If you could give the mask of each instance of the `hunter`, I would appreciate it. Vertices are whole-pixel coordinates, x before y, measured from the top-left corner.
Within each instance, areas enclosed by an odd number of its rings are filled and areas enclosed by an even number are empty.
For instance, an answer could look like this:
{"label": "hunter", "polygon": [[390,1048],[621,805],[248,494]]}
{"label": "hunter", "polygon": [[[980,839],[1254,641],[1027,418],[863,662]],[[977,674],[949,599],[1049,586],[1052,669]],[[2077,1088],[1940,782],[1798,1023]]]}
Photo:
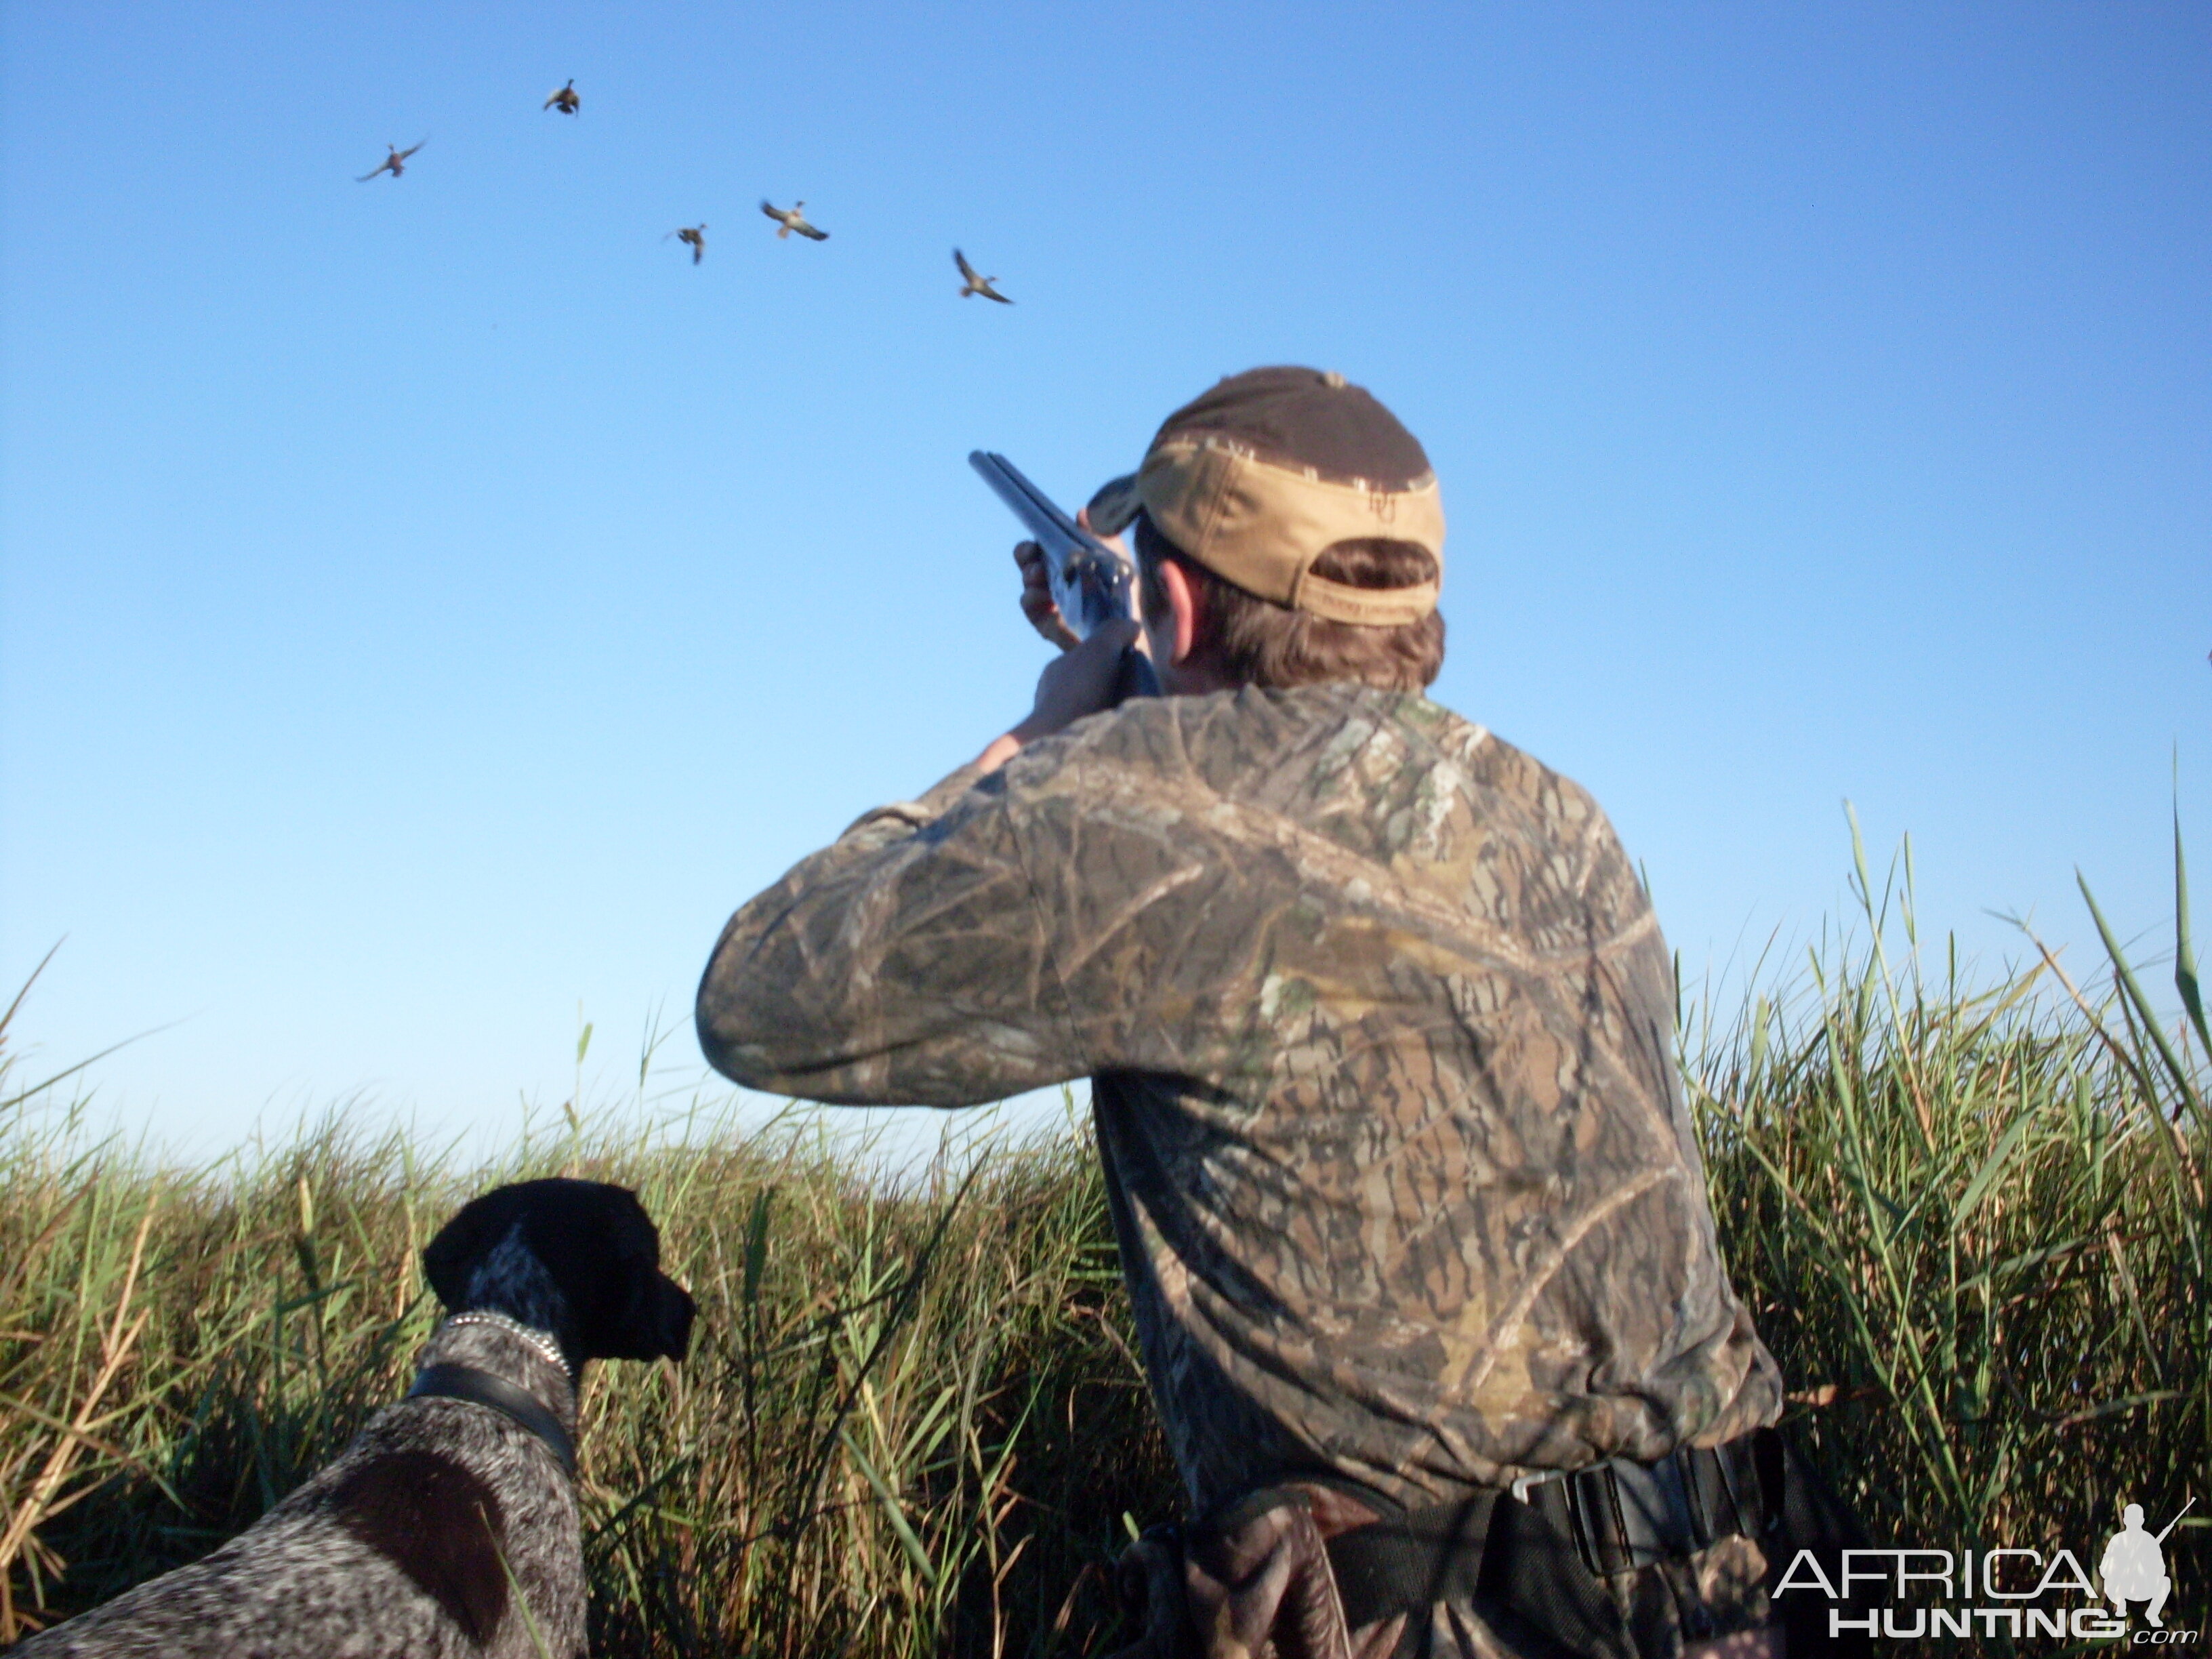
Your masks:
{"label": "hunter", "polygon": [[1423,447],[1376,399],[1337,374],[1276,367],[1230,377],[1166,419],[1133,476],[1107,485],[1085,511],[1099,534],[1133,533],[1147,648],[1164,695],[1109,705],[1137,623],[1107,626],[1078,646],[1051,609],[1035,546],[1018,548],[1030,619],[1067,649],[1042,672],[1030,714],[916,800],[878,808],[735,914],[714,951],[697,997],[697,1030],[710,1062],[747,1086],[832,1103],[964,1106],[1088,1076],[1098,1146],[1149,1383],[1195,1518],[1148,1535],[1124,1562],[1124,1583],[1146,1593],[1141,1653],[1376,1659],[1386,1655],[1779,1655],[1768,1601],[1784,1508],[1803,1511],[1802,1469],[1765,1431],[1784,1407],[1780,1375],[1728,1281],[1674,1059],[1671,964],[1645,891],[1605,817],[1582,788],[1423,695],[1443,664],[1443,509]]}

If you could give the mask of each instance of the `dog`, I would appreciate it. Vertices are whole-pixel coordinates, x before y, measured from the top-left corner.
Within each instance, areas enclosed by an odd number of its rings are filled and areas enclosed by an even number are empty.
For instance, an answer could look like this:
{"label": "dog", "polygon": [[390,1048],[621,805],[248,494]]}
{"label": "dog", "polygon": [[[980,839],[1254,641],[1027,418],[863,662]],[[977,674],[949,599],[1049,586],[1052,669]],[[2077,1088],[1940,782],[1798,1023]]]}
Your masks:
{"label": "dog", "polygon": [[659,1271],[659,1233],[632,1192],[605,1183],[550,1178],[498,1188],[465,1206],[423,1251],[424,1274],[448,1314],[429,1338],[410,1396],[378,1412],[343,1453],[241,1534],[203,1559],[155,1579],[12,1649],[22,1659],[571,1659],[586,1652],[586,1587],[573,1458],[582,1367],[592,1359],[685,1358],[696,1310],[690,1294]]}

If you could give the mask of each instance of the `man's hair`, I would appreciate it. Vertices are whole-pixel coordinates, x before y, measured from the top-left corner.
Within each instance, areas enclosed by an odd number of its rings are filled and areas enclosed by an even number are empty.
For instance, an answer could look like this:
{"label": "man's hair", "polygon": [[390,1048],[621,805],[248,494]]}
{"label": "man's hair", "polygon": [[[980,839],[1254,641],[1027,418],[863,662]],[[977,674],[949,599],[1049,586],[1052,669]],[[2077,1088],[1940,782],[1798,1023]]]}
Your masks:
{"label": "man's hair", "polygon": [[[1414,623],[1377,627],[1334,621],[1259,598],[1206,568],[1183,553],[1141,512],[1134,520],[1134,541],[1145,615],[1165,616],[1169,604],[1158,567],[1166,561],[1176,562],[1200,597],[1203,647],[1212,665],[1231,682],[1269,690],[1340,682],[1358,683],[1387,690],[1419,691],[1434,681],[1443,664],[1445,640],[1444,620],[1433,611]],[[1311,573],[1360,589],[1410,587],[1437,578],[1437,563],[1429,550],[1411,543],[1382,538],[1362,538],[1334,542],[1312,562]]]}

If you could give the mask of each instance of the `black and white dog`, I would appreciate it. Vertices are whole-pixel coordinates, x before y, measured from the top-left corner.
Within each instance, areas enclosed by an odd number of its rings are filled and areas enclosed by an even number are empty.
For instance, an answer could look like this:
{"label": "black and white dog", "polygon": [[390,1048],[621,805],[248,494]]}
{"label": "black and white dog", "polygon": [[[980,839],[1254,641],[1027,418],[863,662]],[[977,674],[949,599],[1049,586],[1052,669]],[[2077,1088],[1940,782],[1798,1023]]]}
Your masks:
{"label": "black and white dog", "polygon": [[542,1180],[500,1188],[467,1204],[433,1240],[422,1255],[427,1279],[450,1314],[428,1341],[410,1395],[378,1413],[341,1455],[243,1534],[202,1560],[161,1577],[14,1649],[24,1659],[228,1656],[232,1659],[572,1659],[585,1653],[586,1587],[573,1466],[578,1380],[589,1359],[684,1358],[696,1309],[689,1293],[660,1272],[658,1231],[632,1193],[616,1186],[572,1180]]}

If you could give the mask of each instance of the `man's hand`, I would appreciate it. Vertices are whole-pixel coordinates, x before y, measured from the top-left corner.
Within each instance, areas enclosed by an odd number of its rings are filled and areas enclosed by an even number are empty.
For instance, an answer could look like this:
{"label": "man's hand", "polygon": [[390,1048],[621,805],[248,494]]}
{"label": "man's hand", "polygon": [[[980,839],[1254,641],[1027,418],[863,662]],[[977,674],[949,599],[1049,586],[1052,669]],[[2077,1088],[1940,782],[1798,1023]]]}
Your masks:
{"label": "man's hand", "polygon": [[1022,574],[1021,609],[1029,622],[1042,637],[1062,651],[1073,650],[1079,643],[1077,636],[1064,621],[1050,592],[1046,557],[1042,547],[1034,541],[1024,541],[1015,547],[1012,554]]}
{"label": "man's hand", "polygon": [[[1046,557],[1042,548],[1033,540],[1017,544],[1012,553],[1024,580],[1020,602],[1025,617],[1042,636],[1062,651],[1073,650],[1079,641],[1061,616],[1051,595]],[[1129,553],[1121,537],[1101,538],[1105,544],[1127,558]],[[1075,520],[1084,530],[1091,530],[1086,508],[1079,509]]]}
{"label": "man's hand", "polygon": [[1142,630],[1134,621],[1124,620],[1104,624],[1045,666],[1039,679],[1030,716],[988,746],[977,763],[986,773],[995,770],[1027,744],[1056,733],[1079,719],[1114,706],[1115,694],[1121,681],[1123,653],[1133,647],[1141,649]]}

